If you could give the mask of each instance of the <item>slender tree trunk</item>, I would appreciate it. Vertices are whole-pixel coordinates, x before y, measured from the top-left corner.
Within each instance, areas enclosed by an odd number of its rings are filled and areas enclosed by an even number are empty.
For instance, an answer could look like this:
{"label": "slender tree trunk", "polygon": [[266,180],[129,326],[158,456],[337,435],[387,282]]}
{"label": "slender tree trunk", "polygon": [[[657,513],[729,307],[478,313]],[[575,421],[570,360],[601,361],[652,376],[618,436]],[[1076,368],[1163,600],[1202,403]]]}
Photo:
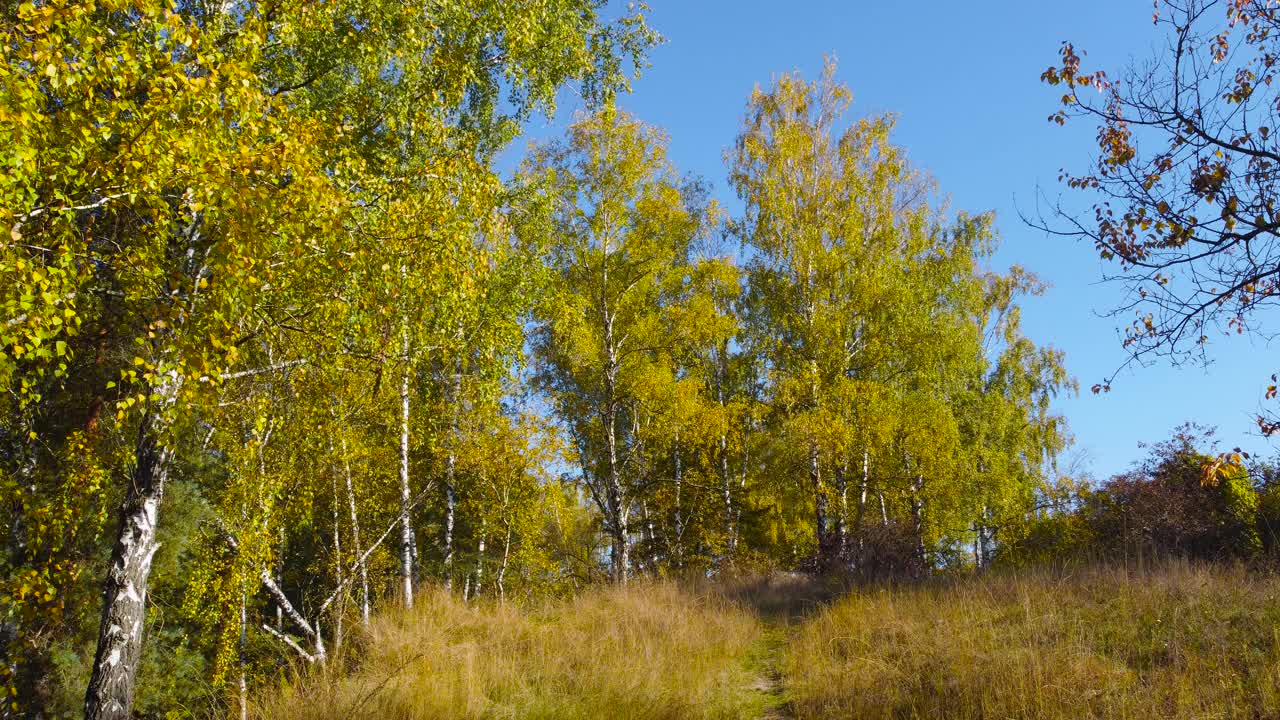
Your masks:
{"label": "slender tree trunk", "polygon": [[[274,573],[271,577],[278,586],[283,580],[284,560],[284,550],[286,546],[286,533],[282,524],[278,529],[278,547],[280,551],[276,553],[276,560],[273,567]],[[285,627],[284,619],[284,610],[278,604],[275,609],[276,625],[277,630],[283,632]]]}
{"label": "slender tree trunk", "polygon": [[643,501],[640,502],[641,518],[644,528],[644,539],[646,540],[649,551],[650,572],[656,575],[658,563],[658,554],[655,528],[651,515],[648,510],[647,502]]}
{"label": "slender tree trunk", "polygon": [[[817,544],[817,555],[819,566],[825,567],[827,559],[827,501],[822,485],[818,444],[811,427],[809,438],[809,479],[814,492],[815,506],[815,536]],[[815,322],[816,312],[813,292],[814,272],[811,257],[805,264],[804,294],[805,298],[804,319],[808,329],[806,341],[811,344],[815,338]],[[815,413],[820,405],[818,381],[819,377],[817,361],[811,356],[808,361],[809,383],[809,409]]]}
{"label": "slender tree trunk", "polygon": [[156,407],[149,408],[141,421],[134,453],[134,467],[121,509],[118,533],[113,549],[105,589],[98,641],[92,673],[86,694],[85,720],[126,720],[131,717],[137,666],[141,656],[146,612],[146,597],[153,558],[158,546],[156,535],[158,516],[172,457],[172,450],[161,440],[156,413],[171,406],[178,392],[177,380],[169,380]]}
{"label": "slender tree trunk", "polygon": [[496,582],[500,603],[505,603],[505,589],[504,582],[509,560],[511,541],[511,523],[507,522],[506,527],[502,558]]}
{"label": "slender tree trunk", "polygon": [[[335,578],[337,588],[344,588],[343,567],[344,563],[342,550],[339,517],[339,497],[337,483],[337,468],[333,467],[331,472],[332,516],[334,554]],[[346,590],[342,590],[342,595],[335,612],[334,646],[336,650],[341,650],[343,642],[343,618],[345,607]],[[330,452],[334,448],[330,442]]]}
{"label": "slender tree trunk", "polygon": [[479,535],[477,559],[475,570],[475,575],[474,596],[478,597],[481,595],[483,583],[483,566],[485,557],[487,526],[487,520],[482,518],[482,522]]}
{"label": "slender tree trunk", "polygon": [[684,521],[682,502],[682,490],[683,478],[679,434],[676,433],[673,454],[675,491],[675,507],[674,524],[675,534],[674,561],[677,568],[683,567],[683,543]]}
{"label": "slender tree trunk", "polygon": [[446,592],[451,591],[454,559],[454,533],[456,521],[457,496],[456,489],[456,466],[457,462],[456,437],[459,431],[459,418],[461,399],[461,358],[457,358],[449,393],[452,407],[449,436],[446,440],[446,467],[444,488],[445,494],[445,515],[443,545],[443,565],[444,583]]}
{"label": "slender tree trunk", "polygon": [[[276,604],[278,609],[299,629],[313,641],[313,653],[307,653],[298,646],[293,644],[294,649],[298,651],[311,662],[325,663],[327,656],[327,650],[324,642],[320,624],[318,618],[314,624],[310,623],[292,603],[279,585],[274,580],[268,570],[263,569],[259,576],[264,588]],[[281,631],[277,631],[283,639],[285,637]]]}
{"label": "slender tree trunk", "polygon": [[[734,516],[730,477],[727,432],[723,427],[718,437],[719,467],[723,506],[723,515],[726,555],[732,555],[737,546],[734,529]],[[718,349],[715,379],[715,389],[718,403],[724,413],[726,406],[725,384],[727,380],[725,364],[727,360],[727,343],[722,343]],[[728,418],[722,418],[727,422]]]}
{"label": "slender tree trunk", "polygon": [[865,518],[869,487],[869,452],[864,449],[858,506],[855,521],[855,531],[857,535],[857,546],[858,565],[862,564],[864,559],[865,545],[864,539],[865,531]]}
{"label": "slender tree trunk", "polygon": [[242,586],[240,609],[240,632],[238,652],[239,658],[239,702],[240,720],[248,720],[248,708],[247,673],[246,669],[247,663],[247,592]]}
{"label": "slender tree trunk", "polygon": [[606,403],[602,418],[607,454],[607,473],[606,504],[610,517],[608,518],[612,535],[611,561],[613,580],[622,585],[628,584],[629,558],[627,515],[624,503],[617,439],[617,409],[614,390],[615,386],[616,361],[612,344],[612,333],[609,329],[610,367],[606,374]]}
{"label": "slender tree trunk", "polygon": [[618,463],[615,429],[612,417],[613,413],[609,411],[606,432],[606,442],[609,456],[608,481],[606,499],[612,536],[611,560],[613,580],[617,583],[624,585],[628,583],[629,556],[627,518],[624,510],[620,474]]}
{"label": "slender tree trunk", "polygon": [[454,485],[450,480],[446,478],[445,487],[445,513],[443,545],[443,575],[445,591],[450,592],[452,588],[452,581],[454,557],[454,534],[456,519],[457,496]]}
{"label": "slender tree trunk", "polygon": [[626,586],[629,579],[629,566],[630,562],[628,541],[627,537],[628,533],[624,520],[619,520],[619,526],[614,529],[613,546],[611,552],[611,559],[613,567],[613,578],[616,583]]}
{"label": "slender tree trunk", "polygon": [[410,389],[411,371],[409,363],[409,343],[407,328],[403,332],[402,348],[406,365],[401,380],[400,394],[401,408],[400,465],[401,525],[400,571],[404,601],[407,607],[413,607],[413,570],[416,551],[412,520],[409,506],[411,501],[409,452],[410,448]]}
{"label": "slender tree trunk", "polygon": [[923,520],[924,502],[921,496],[924,488],[923,475],[917,475],[915,481],[911,487],[911,509],[913,525],[916,541],[916,554],[921,567],[927,570],[927,554],[924,539],[924,527]]}
{"label": "slender tree trunk", "polygon": [[726,554],[732,555],[736,548],[736,536],[734,524],[734,508],[726,437],[722,434],[719,439],[721,486],[723,506],[723,525],[725,537]]}
{"label": "slender tree trunk", "polygon": [[838,464],[835,468],[835,480],[836,488],[839,493],[839,506],[836,521],[837,545],[838,551],[841,558],[845,556],[847,548],[848,524],[848,494],[845,464]]}
{"label": "slender tree trunk", "polygon": [[889,517],[887,511],[887,505],[883,490],[878,490],[878,496],[882,517],[882,526],[888,527],[889,523]]}
{"label": "slender tree trunk", "polygon": [[984,504],[981,509],[981,518],[976,527],[975,550],[975,557],[977,568],[981,570],[989,566],[991,562],[990,531],[988,526],[989,508]]}
{"label": "slender tree trunk", "polygon": [[617,471],[615,467],[611,472],[611,478],[608,491],[608,503],[612,517],[611,525],[612,535],[611,559],[613,580],[622,585],[628,584],[630,563],[629,550],[629,534],[627,513],[624,509],[620,483],[617,479]]}
{"label": "slender tree trunk", "polygon": [[[739,482],[740,498],[746,497],[748,472],[750,465],[750,445],[752,434],[752,423],[748,421],[744,429],[742,453],[739,474]],[[739,541],[741,530],[741,517],[742,505],[741,499],[734,509],[733,526],[733,545],[735,548]]]}
{"label": "slender tree trunk", "polygon": [[815,504],[815,538],[817,543],[819,560],[820,564],[825,563],[826,542],[827,510],[827,500],[822,488],[820,471],[819,454],[817,443],[811,440],[809,447],[809,479],[814,492]]}
{"label": "slender tree trunk", "polygon": [[346,491],[352,528],[353,551],[358,559],[357,568],[360,579],[361,605],[361,619],[363,624],[367,625],[369,621],[370,611],[367,569],[360,538],[360,529],[346,439],[342,436],[341,445],[343,457]]}

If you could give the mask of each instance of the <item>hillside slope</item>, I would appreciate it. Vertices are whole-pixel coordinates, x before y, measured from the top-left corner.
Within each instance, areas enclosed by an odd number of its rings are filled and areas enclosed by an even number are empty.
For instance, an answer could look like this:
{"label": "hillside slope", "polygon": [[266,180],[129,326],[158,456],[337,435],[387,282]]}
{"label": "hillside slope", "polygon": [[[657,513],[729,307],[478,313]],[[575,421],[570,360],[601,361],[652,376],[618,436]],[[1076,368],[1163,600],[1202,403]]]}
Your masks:
{"label": "hillside slope", "polygon": [[261,702],[258,713],[266,720],[538,718],[794,718],[806,720],[825,718],[1280,718],[1280,580],[1233,569],[1175,564],[1153,571],[1097,570],[986,576],[840,594],[796,575],[713,586],[638,584],[628,589],[605,588],[530,611],[482,603],[470,606],[440,593],[428,594],[415,610],[378,617],[362,638],[358,661],[346,675],[313,673]]}

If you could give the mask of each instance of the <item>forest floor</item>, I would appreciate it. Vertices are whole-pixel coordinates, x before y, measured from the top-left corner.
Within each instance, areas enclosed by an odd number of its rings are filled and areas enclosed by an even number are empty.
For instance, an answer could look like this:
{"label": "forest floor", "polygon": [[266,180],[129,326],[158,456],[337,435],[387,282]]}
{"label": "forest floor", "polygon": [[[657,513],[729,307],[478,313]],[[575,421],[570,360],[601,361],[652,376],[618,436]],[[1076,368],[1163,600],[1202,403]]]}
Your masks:
{"label": "forest floor", "polygon": [[426,594],[415,608],[374,619],[344,672],[312,673],[262,699],[258,715],[269,720],[346,720],[350,717],[471,719],[500,718],[681,720],[685,719],[964,718],[1280,718],[1280,578],[1251,573],[1241,568],[1171,564],[1154,570],[1088,569],[991,574],[842,592],[841,586],[791,574],[716,583],[638,583],[628,588],[599,588],[575,598],[530,609],[481,603],[466,604],[441,592]]}

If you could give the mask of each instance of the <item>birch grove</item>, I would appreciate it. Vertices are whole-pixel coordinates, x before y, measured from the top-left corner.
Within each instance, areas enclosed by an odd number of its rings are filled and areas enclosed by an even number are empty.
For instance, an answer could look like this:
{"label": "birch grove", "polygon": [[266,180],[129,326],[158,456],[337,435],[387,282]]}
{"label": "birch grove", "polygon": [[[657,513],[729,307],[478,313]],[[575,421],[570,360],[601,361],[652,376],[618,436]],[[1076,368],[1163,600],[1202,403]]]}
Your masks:
{"label": "birch grove", "polygon": [[[289,666],[334,666],[381,607],[420,605],[438,591],[479,603],[523,603],[605,582],[774,568],[924,574],[966,560],[985,567],[1004,545],[1003,531],[1043,499],[1068,435],[1050,402],[1073,387],[1060,354],[1024,337],[1017,303],[1041,287],[1029,272],[989,268],[996,243],[992,217],[948,211],[930,179],[893,143],[890,117],[854,118],[832,62],[816,81],[786,74],[751,94],[739,134],[724,158],[740,212],[726,212],[711,181],[683,173],[668,156],[669,137],[616,104],[659,36],[647,26],[643,3],[619,10],[597,0],[201,4],[64,0],[21,4],[5,17],[0,132],[7,172],[0,181],[0,366],[6,545],[0,603],[0,717],[81,714],[97,720],[170,712],[181,699],[249,717],[254,694]],[[563,137],[531,145],[513,172],[498,169],[525,124],[569,93],[583,100]]]}

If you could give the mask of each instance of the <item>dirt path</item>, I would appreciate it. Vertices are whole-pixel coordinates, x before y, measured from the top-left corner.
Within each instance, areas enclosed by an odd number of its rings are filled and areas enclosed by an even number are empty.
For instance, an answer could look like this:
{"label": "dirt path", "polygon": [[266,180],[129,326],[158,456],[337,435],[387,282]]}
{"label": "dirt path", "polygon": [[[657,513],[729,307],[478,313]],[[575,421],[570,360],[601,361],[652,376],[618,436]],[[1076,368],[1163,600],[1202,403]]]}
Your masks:
{"label": "dirt path", "polygon": [[789,720],[795,717],[792,711],[781,667],[782,660],[790,628],[765,620],[765,627],[753,665],[757,671],[755,682],[750,686],[750,690],[761,695],[761,720]]}
{"label": "dirt path", "polygon": [[731,586],[727,594],[758,616],[762,628],[761,635],[749,660],[753,681],[744,689],[756,695],[758,716],[766,720],[789,720],[796,717],[792,692],[787,686],[783,666],[786,648],[804,620],[842,594],[838,586],[826,585],[808,576],[796,573],[777,573],[766,578],[759,578]]}

